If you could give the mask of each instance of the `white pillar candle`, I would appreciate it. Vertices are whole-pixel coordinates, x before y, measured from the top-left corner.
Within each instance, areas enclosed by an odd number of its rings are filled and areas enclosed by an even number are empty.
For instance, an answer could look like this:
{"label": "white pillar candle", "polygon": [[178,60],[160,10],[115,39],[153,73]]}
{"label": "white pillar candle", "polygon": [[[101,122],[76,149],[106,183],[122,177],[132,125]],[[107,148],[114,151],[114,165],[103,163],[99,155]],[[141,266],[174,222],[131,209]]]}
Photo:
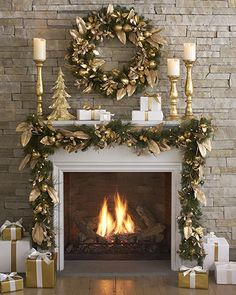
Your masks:
{"label": "white pillar candle", "polygon": [[34,38],[33,41],[33,58],[34,60],[45,61],[46,59],[46,40],[41,38]]}
{"label": "white pillar candle", "polygon": [[179,59],[174,58],[172,59],[167,59],[167,70],[168,76],[179,76],[180,74],[180,63]]}
{"label": "white pillar candle", "polygon": [[184,55],[183,59],[186,60],[195,61],[196,59],[196,44],[194,43],[184,43]]}

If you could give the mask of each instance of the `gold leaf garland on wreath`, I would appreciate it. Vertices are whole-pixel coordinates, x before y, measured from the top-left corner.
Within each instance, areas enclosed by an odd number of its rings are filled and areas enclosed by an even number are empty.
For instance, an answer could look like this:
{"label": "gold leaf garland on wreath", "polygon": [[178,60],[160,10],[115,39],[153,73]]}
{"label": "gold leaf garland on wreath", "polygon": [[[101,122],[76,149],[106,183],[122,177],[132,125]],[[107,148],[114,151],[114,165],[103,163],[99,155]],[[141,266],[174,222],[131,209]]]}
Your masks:
{"label": "gold leaf garland on wreath", "polygon": [[[197,260],[200,265],[203,262],[204,252],[201,241],[203,234],[203,229],[201,225],[201,207],[206,204],[206,198],[204,193],[200,188],[203,184],[203,167],[205,163],[205,151],[198,147],[204,147],[207,151],[211,150],[210,136],[213,131],[210,120],[204,118],[187,121],[183,121],[181,125],[173,127],[168,127],[161,124],[154,127],[144,128],[138,128],[129,124],[124,124],[120,121],[112,121],[106,125],[82,126],[72,126],[70,130],[56,129],[49,124],[51,123],[45,123],[33,115],[25,122],[19,124],[16,130],[23,133],[27,140],[20,140],[24,148],[25,156],[20,165],[20,170],[29,165],[32,172],[32,189],[29,196],[29,200],[32,204],[34,215],[33,219],[32,238],[34,243],[45,249],[49,249],[55,246],[54,241],[53,214],[53,208],[60,201],[54,188],[52,176],[53,166],[48,157],[51,153],[52,155],[57,148],[62,148],[68,152],[84,151],[89,148],[101,149],[117,145],[125,145],[134,150],[139,156],[143,153],[150,152],[156,156],[160,153],[177,147],[183,151],[182,180],[181,182],[182,188],[179,194],[181,209],[180,216],[178,217],[179,229],[181,236],[181,242],[179,246],[179,254],[181,258],[188,260]],[[25,134],[30,131],[30,136]]]}
{"label": "gold leaf garland on wreath", "polygon": [[[98,11],[93,12],[84,18],[79,17],[75,18],[77,27],[69,31],[73,39],[69,48],[66,58],[72,70],[73,75],[77,78],[76,84],[78,88],[82,88],[84,93],[88,93],[93,90],[109,97],[116,97],[119,101],[126,95],[131,96],[136,92],[140,92],[144,87],[149,86],[154,87],[158,77],[157,71],[160,55],[160,49],[166,42],[164,38],[159,35],[161,29],[153,27],[148,20],[136,13],[133,8],[129,9],[118,6],[114,7],[111,3],[107,8],[103,8]],[[137,50],[136,54],[131,60],[128,67],[121,71],[116,68],[109,72],[104,72],[102,67],[106,62],[98,57],[99,55],[96,45],[102,42],[106,39],[112,39],[116,36],[123,45],[129,41],[136,46]]]}

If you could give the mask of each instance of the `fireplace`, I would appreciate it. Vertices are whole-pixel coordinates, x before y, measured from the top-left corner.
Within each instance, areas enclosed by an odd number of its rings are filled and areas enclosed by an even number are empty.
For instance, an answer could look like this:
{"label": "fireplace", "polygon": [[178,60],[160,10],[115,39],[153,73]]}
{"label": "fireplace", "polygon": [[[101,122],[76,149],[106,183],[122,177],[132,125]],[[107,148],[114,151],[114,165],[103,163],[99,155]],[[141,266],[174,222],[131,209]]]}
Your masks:
{"label": "fireplace", "polygon": [[166,172],[66,172],[64,176],[64,239],[65,259],[109,259],[114,260],[135,259],[170,259],[171,245],[171,172]]}
{"label": "fireplace", "polygon": [[[177,219],[180,209],[178,198],[178,193],[180,189],[182,162],[181,153],[177,150],[173,150],[162,153],[156,157],[149,154],[138,156],[129,148],[122,146],[117,146],[113,148],[97,151],[90,149],[84,152],[67,154],[63,149],[58,149],[50,158],[53,164],[53,176],[55,183],[55,187],[59,194],[60,202],[55,208],[54,215],[54,222],[56,233],[56,242],[58,249],[58,269],[63,271],[65,259],[152,259],[171,258],[171,267],[174,271],[181,265],[177,252],[180,239],[178,231]],[[118,192],[122,200],[126,200],[128,209],[127,214],[130,215],[136,226],[134,233],[119,235],[114,234],[110,236],[98,237],[95,242],[92,240],[93,245],[90,253],[76,251],[78,239],[78,225],[72,227],[70,223],[76,220],[73,215],[69,223],[67,219],[72,213],[80,217],[84,217],[83,211],[86,211],[85,219],[87,223],[89,219],[95,221],[93,229],[95,235],[98,235],[96,220],[99,216],[105,197],[107,197],[108,210],[115,221],[114,197]],[[163,239],[158,241],[157,234],[147,239],[143,252],[139,253],[140,229],[138,223],[139,215],[137,220],[133,214],[138,214],[143,210],[155,219],[153,225],[160,226],[160,239],[163,234]],[[98,248],[105,244],[105,251],[103,248],[100,254],[93,252],[94,246],[98,241]],[[162,191],[150,192],[144,197],[144,187]],[[69,206],[77,196],[78,205]],[[91,193],[97,191],[96,186],[100,185],[99,194]],[[145,251],[145,247],[149,250],[153,245],[154,251]],[[89,211],[84,208],[91,209],[90,216],[86,216]],[[111,246],[112,250],[109,254],[107,246]],[[128,247],[119,246],[128,242]],[[162,186],[166,186],[163,194]],[[88,196],[88,186],[91,188]],[[164,202],[158,207],[158,202]],[[72,211],[68,212],[68,208],[74,209]],[[83,198],[87,200],[83,205]],[[126,248],[125,253],[121,251]],[[100,183],[95,184],[95,180]],[[129,195],[131,190],[133,194]],[[160,201],[156,200],[160,197]],[[72,249],[75,244],[75,249]]]}

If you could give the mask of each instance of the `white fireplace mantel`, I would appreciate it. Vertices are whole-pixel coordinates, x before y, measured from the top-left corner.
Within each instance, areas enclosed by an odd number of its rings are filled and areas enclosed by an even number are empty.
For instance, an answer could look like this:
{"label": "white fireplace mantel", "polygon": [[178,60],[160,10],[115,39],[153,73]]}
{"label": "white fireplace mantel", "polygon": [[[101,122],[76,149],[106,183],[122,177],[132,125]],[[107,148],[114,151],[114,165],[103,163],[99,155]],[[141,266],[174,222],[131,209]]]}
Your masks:
{"label": "white fireplace mantel", "polygon": [[62,149],[57,150],[54,155],[50,156],[50,159],[53,163],[53,178],[55,182],[55,189],[58,191],[60,202],[55,208],[54,221],[56,232],[56,241],[58,248],[58,270],[64,270],[64,182],[63,173],[66,172],[148,172],[172,172],[171,207],[171,266],[172,270],[177,270],[180,264],[178,256],[176,252],[180,241],[180,237],[178,232],[177,217],[180,211],[180,207],[177,194],[180,189],[182,162],[181,152],[175,149],[169,151],[163,152],[156,157],[149,153],[144,155],[138,156],[129,148],[124,146],[117,146],[113,148],[108,148],[97,151],[90,149],[84,152],[73,153],[69,154]]}

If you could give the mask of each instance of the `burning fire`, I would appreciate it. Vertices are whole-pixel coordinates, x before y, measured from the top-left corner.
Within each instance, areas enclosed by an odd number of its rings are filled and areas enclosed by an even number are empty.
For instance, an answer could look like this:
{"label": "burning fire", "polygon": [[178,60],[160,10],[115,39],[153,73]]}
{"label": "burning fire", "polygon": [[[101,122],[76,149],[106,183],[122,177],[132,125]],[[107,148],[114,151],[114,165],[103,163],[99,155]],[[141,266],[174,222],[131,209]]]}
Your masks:
{"label": "burning fire", "polygon": [[135,229],[134,223],[131,217],[127,212],[128,208],[127,201],[122,199],[118,193],[117,193],[114,198],[115,206],[115,219],[113,219],[113,217],[109,211],[108,210],[107,198],[104,198],[103,204],[99,214],[99,216],[97,234],[103,237],[108,237],[114,234],[121,234],[134,233],[134,227]]}

